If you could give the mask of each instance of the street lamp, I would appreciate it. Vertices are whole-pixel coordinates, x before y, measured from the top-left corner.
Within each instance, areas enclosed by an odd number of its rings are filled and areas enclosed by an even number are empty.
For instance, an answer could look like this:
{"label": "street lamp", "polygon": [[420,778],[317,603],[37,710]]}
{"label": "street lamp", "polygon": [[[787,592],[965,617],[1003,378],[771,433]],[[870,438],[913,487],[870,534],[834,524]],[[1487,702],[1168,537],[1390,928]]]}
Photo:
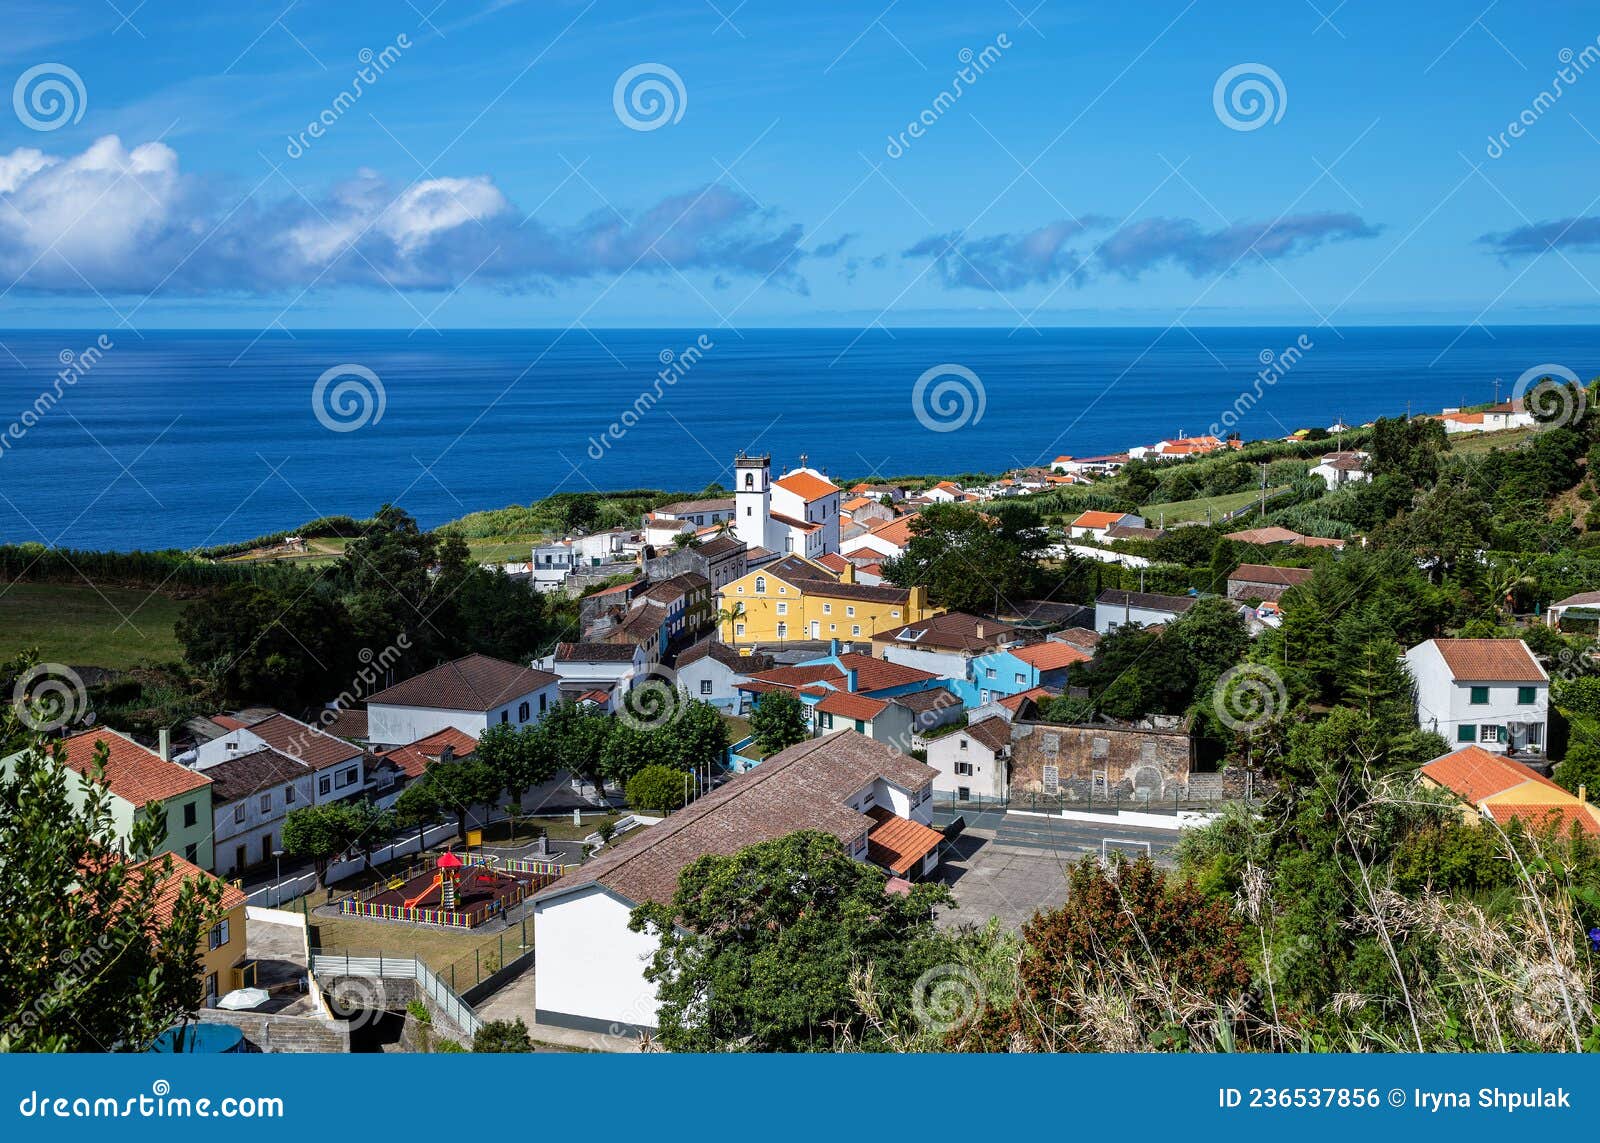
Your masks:
{"label": "street lamp", "polygon": [[281,879],[281,861],[284,851],[280,848],[272,850],[276,865],[276,870],[274,888],[274,907],[281,906],[281,896],[282,892]]}

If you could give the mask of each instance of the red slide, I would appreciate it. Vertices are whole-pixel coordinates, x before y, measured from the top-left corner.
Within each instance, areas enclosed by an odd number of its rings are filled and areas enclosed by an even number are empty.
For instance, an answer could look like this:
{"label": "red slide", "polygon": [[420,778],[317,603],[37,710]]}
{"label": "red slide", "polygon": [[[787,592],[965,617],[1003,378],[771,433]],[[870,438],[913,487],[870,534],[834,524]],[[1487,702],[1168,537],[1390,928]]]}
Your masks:
{"label": "red slide", "polygon": [[433,879],[426,888],[410,899],[404,902],[404,907],[409,908],[413,908],[425,897],[435,889],[441,887],[442,881],[442,875],[436,874]]}

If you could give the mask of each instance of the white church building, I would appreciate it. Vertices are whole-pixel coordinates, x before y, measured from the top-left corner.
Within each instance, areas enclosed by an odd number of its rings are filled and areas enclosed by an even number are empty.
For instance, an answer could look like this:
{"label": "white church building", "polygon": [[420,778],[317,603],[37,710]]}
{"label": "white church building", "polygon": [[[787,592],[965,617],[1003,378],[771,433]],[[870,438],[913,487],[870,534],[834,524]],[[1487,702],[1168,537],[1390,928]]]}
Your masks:
{"label": "white church building", "polygon": [[810,558],[839,553],[840,539],[839,510],[842,490],[816,469],[806,467],[804,454],[800,457],[801,465],[773,481],[770,455],[751,456],[740,453],[735,460],[735,506],[734,533],[753,553],[759,548],[778,555],[794,553]]}

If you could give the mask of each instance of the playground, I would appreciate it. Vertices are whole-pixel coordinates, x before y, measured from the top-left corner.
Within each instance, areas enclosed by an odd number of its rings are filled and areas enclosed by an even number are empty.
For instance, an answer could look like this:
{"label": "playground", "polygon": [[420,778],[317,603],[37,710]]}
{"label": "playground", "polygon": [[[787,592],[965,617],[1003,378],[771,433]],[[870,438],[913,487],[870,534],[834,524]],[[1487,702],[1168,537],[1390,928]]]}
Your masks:
{"label": "playground", "polygon": [[365,892],[340,900],[339,910],[342,915],[467,930],[502,915],[560,875],[561,867],[553,862],[521,859],[503,861],[493,857],[463,857],[448,851],[429,863],[414,867]]}

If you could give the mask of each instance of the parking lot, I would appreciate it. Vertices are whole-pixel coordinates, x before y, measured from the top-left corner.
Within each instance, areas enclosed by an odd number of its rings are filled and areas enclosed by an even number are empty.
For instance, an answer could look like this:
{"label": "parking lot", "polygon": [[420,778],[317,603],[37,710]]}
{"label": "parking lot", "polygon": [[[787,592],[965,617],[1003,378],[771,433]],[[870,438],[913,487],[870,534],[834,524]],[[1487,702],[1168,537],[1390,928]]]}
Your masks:
{"label": "parking lot", "polygon": [[[965,817],[967,831],[948,847],[941,873],[960,906],[941,915],[940,925],[982,924],[996,916],[1009,928],[1018,928],[1038,910],[1058,907],[1067,897],[1066,875],[1070,866],[1089,853],[1097,855],[1115,849],[1134,855],[1147,853],[1159,864],[1170,865],[1177,831],[1127,826],[1108,816],[1105,822],[1086,822],[986,811]],[[944,827],[951,815],[936,814],[936,825]]]}

